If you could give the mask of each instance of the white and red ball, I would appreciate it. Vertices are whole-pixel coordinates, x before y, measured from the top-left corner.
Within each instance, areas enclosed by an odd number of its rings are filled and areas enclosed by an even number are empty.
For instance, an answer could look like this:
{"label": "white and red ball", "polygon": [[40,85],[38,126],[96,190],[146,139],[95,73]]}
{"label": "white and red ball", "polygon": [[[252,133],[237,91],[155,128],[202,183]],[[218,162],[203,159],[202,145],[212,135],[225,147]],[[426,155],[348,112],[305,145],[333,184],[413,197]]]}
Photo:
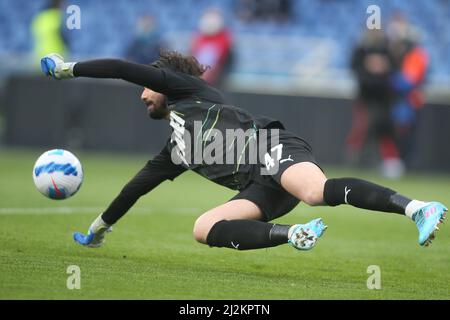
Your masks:
{"label": "white and red ball", "polygon": [[43,153],[37,160],[33,169],[33,178],[36,188],[44,195],[49,198],[57,200],[66,199],[74,195],[81,187],[83,180],[83,171],[81,163],[75,155],[68,151],[61,149],[55,149]]}

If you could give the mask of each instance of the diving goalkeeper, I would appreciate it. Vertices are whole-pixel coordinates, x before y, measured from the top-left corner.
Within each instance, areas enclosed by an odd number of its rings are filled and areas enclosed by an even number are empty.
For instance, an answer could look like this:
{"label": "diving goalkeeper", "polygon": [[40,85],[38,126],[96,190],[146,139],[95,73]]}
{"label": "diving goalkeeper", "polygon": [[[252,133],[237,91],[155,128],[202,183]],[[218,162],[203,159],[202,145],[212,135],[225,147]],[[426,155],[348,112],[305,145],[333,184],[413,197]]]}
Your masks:
{"label": "diving goalkeeper", "polygon": [[[419,233],[419,245],[429,245],[434,238],[439,225],[444,219],[447,208],[439,202],[427,202],[411,199],[388,188],[356,178],[341,178],[327,179],[313,155],[310,145],[304,140],[285,129],[282,123],[273,119],[255,116],[240,108],[228,104],[220,92],[200,78],[207,68],[197,62],[196,58],[171,51],[162,51],[159,58],[149,66],[113,59],[104,59],[67,63],[57,54],[49,54],[40,61],[43,73],[55,79],[64,79],[80,77],[121,79],[143,87],[141,98],[151,118],[166,121],[173,131],[161,152],[152,159],[127,183],[105,211],[94,220],[86,235],[78,232],[74,233],[74,241],[89,248],[103,245],[105,234],[136,202],[140,197],[150,192],[164,181],[174,179],[187,170],[191,170],[216,183],[238,191],[232,199],[200,215],[194,224],[193,235],[198,242],[214,247],[224,247],[241,250],[247,250],[272,247],[288,243],[296,249],[307,250],[312,249],[327,228],[320,217],[305,224],[283,225],[269,222],[288,213],[301,201],[313,206],[335,206],[345,204],[365,209],[404,215],[416,223]],[[253,133],[245,138],[245,144],[239,149],[237,143],[225,144],[224,149],[234,149],[238,156],[233,164],[207,161],[195,162],[186,150],[190,141],[186,136],[201,140],[200,144],[207,147],[230,129]],[[242,155],[252,156],[248,146],[251,139],[256,141],[263,140],[263,131],[276,132],[277,144],[270,144],[262,160],[252,163],[242,161]],[[195,131],[200,122],[200,133]]]}

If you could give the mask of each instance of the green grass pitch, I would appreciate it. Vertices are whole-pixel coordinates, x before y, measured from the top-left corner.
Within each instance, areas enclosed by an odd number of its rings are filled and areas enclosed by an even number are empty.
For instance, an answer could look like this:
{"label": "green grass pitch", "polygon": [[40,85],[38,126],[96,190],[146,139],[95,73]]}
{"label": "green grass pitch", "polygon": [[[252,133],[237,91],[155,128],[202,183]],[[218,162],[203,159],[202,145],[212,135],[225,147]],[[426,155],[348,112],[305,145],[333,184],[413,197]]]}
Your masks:
{"label": "green grass pitch", "polygon": [[[210,248],[195,242],[192,236],[192,227],[196,217],[206,210],[224,202],[235,193],[188,172],[174,181],[162,184],[157,190],[142,198],[136,205],[115,227],[103,248],[89,249],[76,245],[72,239],[72,231],[86,231],[91,222],[109,203],[122,187],[146,161],[146,157],[137,155],[97,154],[82,152],[77,153],[84,167],[85,179],[81,190],[71,199],[60,201],[48,200],[35,190],[31,175],[33,163],[44,150],[2,150],[0,157],[0,299],[309,299],[450,299],[450,229],[445,223],[431,247],[423,248],[418,245],[416,225],[404,217],[393,214],[371,212],[344,206],[333,208],[321,207],[313,208],[301,204],[292,212],[276,221],[280,223],[302,223],[321,216],[329,228],[316,247],[310,252],[299,252],[287,245],[269,249],[241,252],[228,249]],[[329,168],[328,177],[355,176],[381,183],[412,197],[428,200],[438,200],[450,206],[450,176],[413,174],[398,181],[384,180],[369,172]],[[67,268],[72,264],[81,268],[81,289],[70,290],[66,288]],[[367,267],[375,264],[381,269],[381,290],[368,290],[366,283],[368,276]]]}

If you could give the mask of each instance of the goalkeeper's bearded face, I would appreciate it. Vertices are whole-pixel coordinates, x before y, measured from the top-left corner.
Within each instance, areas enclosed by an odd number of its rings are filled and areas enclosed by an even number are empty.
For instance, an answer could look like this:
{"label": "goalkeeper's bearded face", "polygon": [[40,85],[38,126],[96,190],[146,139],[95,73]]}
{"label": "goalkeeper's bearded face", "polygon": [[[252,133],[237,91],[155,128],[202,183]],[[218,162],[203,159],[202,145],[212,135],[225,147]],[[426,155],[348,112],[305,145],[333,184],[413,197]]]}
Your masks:
{"label": "goalkeeper's bearded face", "polygon": [[149,115],[152,119],[164,119],[168,117],[169,111],[167,107],[166,98],[163,94],[159,93],[145,87],[141,95],[141,99],[145,104],[147,106],[147,110]]}

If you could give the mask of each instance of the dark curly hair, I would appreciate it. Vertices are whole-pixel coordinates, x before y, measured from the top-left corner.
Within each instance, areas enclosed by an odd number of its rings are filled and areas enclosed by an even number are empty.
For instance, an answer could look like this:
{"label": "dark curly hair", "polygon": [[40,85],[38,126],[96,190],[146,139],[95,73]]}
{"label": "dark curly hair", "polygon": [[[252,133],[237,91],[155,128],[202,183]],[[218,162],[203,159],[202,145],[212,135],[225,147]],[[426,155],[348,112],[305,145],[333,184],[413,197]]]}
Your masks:
{"label": "dark curly hair", "polygon": [[200,77],[204,72],[211,67],[203,65],[198,62],[198,61],[194,56],[190,56],[184,55],[176,51],[172,51],[165,49],[161,49],[159,54],[159,58],[150,65],[160,68],[168,68],[174,71],[179,72],[185,73],[190,75]]}

